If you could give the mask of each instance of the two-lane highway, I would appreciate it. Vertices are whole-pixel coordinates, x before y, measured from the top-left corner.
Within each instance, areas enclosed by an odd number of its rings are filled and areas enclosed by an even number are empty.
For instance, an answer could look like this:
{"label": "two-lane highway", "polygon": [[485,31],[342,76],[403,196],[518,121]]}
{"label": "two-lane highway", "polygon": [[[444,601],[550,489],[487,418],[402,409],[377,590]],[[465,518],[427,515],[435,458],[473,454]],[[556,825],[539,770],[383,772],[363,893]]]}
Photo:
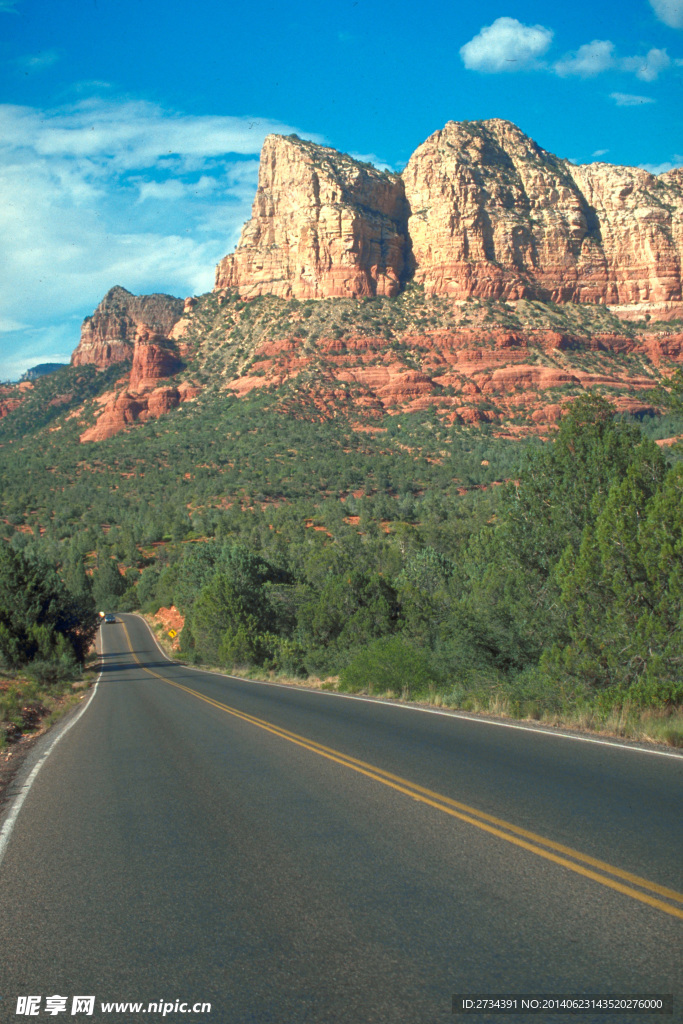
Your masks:
{"label": "two-lane highway", "polygon": [[[683,758],[673,753],[640,751],[615,743],[598,743],[295,688],[247,682],[181,667],[164,659],[141,619],[123,615],[117,624],[102,627],[104,673],[88,708],[47,757],[16,818],[0,868],[0,1020],[16,1020],[17,998],[41,995],[39,1019],[46,1019],[45,997],[66,996],[69,1020],[150,1020],[160,1004],[175,1006],[165,1019],[233,1024],[244,1022],[421,1022],[450,1021],[452,994],[675,994],[674,1020],[682,1020],[683,842]],[[652,1020],[638,1012],[611,1018],[593,1014],[549,1020]],[[96,996],[93,1013],[70,1013],[74,996]],[[136,1010],[102,1011],[102,1002],[141,1003]],[[508,1019],[493,1014],[474,1018],[480,1022]],[[211,1012],[190,1009],[210,1002]]]}

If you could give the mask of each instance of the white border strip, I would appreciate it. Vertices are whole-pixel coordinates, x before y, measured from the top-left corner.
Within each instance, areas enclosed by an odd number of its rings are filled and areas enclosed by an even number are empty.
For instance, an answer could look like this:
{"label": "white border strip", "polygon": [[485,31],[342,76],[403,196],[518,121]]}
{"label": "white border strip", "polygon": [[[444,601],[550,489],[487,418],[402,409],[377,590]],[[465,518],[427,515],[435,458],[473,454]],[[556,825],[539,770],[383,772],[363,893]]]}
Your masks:
{"label": "white border strip", "polygon": [[624,742],[616,738],[612,740],[586,736],[513,722],[507,722],[466,714],[460,712],[419,706],[413,704],[399,703],[381,698],[372,698],[317,689],[311,687],[291,685],[270,681],[249,679],[225,673],[215,673],[193,666],[181,664],[170,659],[160,646],[148,623],[138,613],[131,613],[144,624],[161,655],[169,663],[183,669],[254,684],[275,687],[325,696],[383,705],[396,709],[419,712],[486,725],[529,732],[557,738],[601,745],[614,749],[663,756],[683,761],[683,754],[673,751],[653,749]]}
{"label": "white border strip", "polygon": [[39,758],[14,800],[4,824],[0,830],[0,867],[4,858],[14,826],[24,802],[40,770],[53,749],[89,708],[93,701],[103,673],[103,668],[99,674],[94,688],[87,703],[80,710],[57,735],[47,749]]}

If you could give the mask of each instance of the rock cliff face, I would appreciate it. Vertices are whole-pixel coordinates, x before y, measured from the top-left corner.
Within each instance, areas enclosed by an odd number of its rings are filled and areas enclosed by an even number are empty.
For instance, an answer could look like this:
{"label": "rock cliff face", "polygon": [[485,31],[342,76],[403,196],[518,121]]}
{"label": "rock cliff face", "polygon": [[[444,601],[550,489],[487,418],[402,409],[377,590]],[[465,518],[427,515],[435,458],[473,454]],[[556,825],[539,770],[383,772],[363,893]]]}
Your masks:
{"label": "rock cliff face", "polygon": [[133,350],[133,360],[130,377],[130,390],[136,390],[146,386],[148,382],[154,381],[171,376],[178,372],[183,365],[171,343],[159,335],[152,334],[146,330],[142,330],[136,335]]}
{"label": "rock cliff face", "polygon": [[237,250],[218,264],[215,288],[237,288],[246,298],[268,293],[289,299],[346,296],[396,295],[406,274],[409,248],[406,233],[408,213],[402,182],[397,175],[384,174],[337,151],[291,137],[267,136],[261,154],[258,188],[250,221],[245,225]]}
{"label": "rock cliff face", "polygon": [[590,301],[601,301],[612,304],[664,303],[682,299],[683,230],[683,171],[678,169],[656,177],[641,169],[597,163],[588,165],[571,167],[571,173],[593,211],[599,227],[604,266],[591,285],[587,267],[583,273],[585,294]]}
{"label": "rock cliff face", "polygon": [[182,356],[186,355],[185,346],[169,337],[185,311],[191,310],[193,300],[183,300],[162,294],[135,296],[118,285],[109,291],[91,317],[86,317],[82,327],[80,344],[71,356],[72,365],[93,364],[103,369],[115,363],[133,359],[129,379],[122,381],[124,389],[101,396],[96,423],[81,435],[81,441],[102,440],[112,436],[132,423],[158,417],[197,395],[202,390],[184,381],[178,385],[158,386],[161,380],[174,376],[183,368]]}
{"label": "rock cliff face", "polygon": [[89,364],[104,368],[116,362],[121,362],[132,358],[135,339],[138,334],[145,334],[161,339],[168,338],[174,325],[181,317],[183,310],[183,301],[170,295],[160,294],[136,296],[118,285],[109,291],[91,316],[85,318],[82,326],[80,343],[71,356],[71,364],[75,366]]}
{"label": "rock cliff face", "polygon": [[21,405],[22,398],[22,394],[17,387],[11,386],[0,386],[0,419],[2,419]]}
{"label": "rock cliff face", "polygon": [[244,298],[267,293],[283,297],[313,298],[396,294],[409,278],[423,285],[428,294],[465,298],[532,299],[625,305],[680,302],[683,253],[683,172],[676,170],[656,177],[641,169],[598,164],[577,167],[546,152],[510,122],[495,119],[481,122],[450,122],[415,151],[401,177],[383,174],[333,150],[293,138],[267,137],[262,152],[258,189],[252,211],[235,253],[224,258],[217,268],[216,289],[236,288]]}
{"label": "rock cliff face", "polygon": [[100,441],[112,436],[134,422],[157,418],[175,408],[182,402],[196,397],[202,390],[183,380],[176,386],[172,384],[159,387],[159,382],[178,373],[184,367],[172,342],[165,338],[142,329],[138,331],[133,344],[133,361],[128,379],[124,381],[124,390],[104,395],[99,400],[100,410],[95,424],[81,435],[81,441]]}
{"label": "rock cliff face", "polygon": [[103,369],[115,363],[133,359],[129,378],[123,381],[124,389],[101,396],[96,423],[81,435],[81,441],[100,441],[112,436],[133,423],[158,417],[197,395],[202,390],[185,381],[177,385],[159,386],[159,382],[178,373],[183,367],[181,356],[186,354],[184,346],[169,337],[185,311],[191,310],[193,300],[183,300],[162,294],[135,296],[118,285],[109,291],[91,317],[86,317],[82,327],[80,343],[72,355],[71,365],[93,364]]}
{"label": "rock cliff face", "polygon": [[484,122],[449,123],[416,150],[402,175],[411,209],[409,228],[415,262],[415,278],[431,294],[514,299],[530,297],[560,301],[588,299],[581,291],[582,272],[588,267],[606,277],[597,219],[571,176],[569,165],[545,152],[510,122],[495,120]]}
{"label": "rock cliff face", "polygon": [[172,386],[153,387],[145,392],[132,393],[128,390],[101,396],[99,401],[100,411],[95,424],[80,435],[80,442],[101,441],[111,437],[137,422],[142,422],[160,417],[185,401],[192,400],[201,392],[201,388],[192,385],[187,382],[181,382],[178,387]]}

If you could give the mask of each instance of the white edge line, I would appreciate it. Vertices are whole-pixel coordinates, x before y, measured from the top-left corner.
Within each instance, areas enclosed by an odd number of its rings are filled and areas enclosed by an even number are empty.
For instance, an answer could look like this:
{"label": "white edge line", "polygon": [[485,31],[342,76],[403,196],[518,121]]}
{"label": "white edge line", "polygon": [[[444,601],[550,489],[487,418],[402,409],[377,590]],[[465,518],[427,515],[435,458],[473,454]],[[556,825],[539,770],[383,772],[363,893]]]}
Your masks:
{"label": "white edge line", "polygon": [[14,800],[9,812],[0,831],[0,867],[4,858],[14,826],[24,802],[41,768],[52,751],[69,730],[73,727],[92,704],[104,670],[103,667],[99,674],[89,700],[58,734],[37,761]]}
{"label": "white edge line", "polygon": [[331,691],[325,691],[303,686],[299,687],[271,681],[249,679],[225,673],[212,672],[192,666],[178,663],[169,658],[160,646],[149,625],[144,618],[136,613],[131,613],[144,624],[161,655],[168,663],[187,670],[229,679],[234,679],[252,684],[282,688],[290,691],[295,690],[323,696],[384,705],[391,708],[435,715],[485,725],[530,732],[555,738],[602,745],[613,749],[661,756],[683,760],[683,755],[672,751],[662,751],[625,743],[618,740],[609,740],[584,736],[516,723],[499,721],[476,716],[472,716],[454,711],[449,711],[396,702],[380,698],[371,698]]}

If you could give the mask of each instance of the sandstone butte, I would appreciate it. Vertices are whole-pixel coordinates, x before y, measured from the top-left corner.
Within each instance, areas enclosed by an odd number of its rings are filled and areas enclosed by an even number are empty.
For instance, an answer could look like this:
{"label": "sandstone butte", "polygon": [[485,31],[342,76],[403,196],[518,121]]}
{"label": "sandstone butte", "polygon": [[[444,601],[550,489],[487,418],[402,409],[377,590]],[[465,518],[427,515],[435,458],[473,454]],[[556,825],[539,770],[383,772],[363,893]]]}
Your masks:
{"label": "sandstone butte", "polygon": [[98,441],[114,435],[132,423],[158,417],[197,395],[200,389],[185,381],[176,386],[159,386],[159,381],[174,375],[183,368],[184,347],[175,343],[169,336],[185,310],[191,307],[192,299],[186,302],[169,295],[136,296],[117,285],[109,291],[91,317],[86,317],[82,327],[80,343],[72,355],[71,362],[74,366],[93,364],[103,369],[115,363],[132,360],[132,366],[124,390],[99,397],[100,412],[96,423],[81,435],[81,441]]}
{"label": "sandstone butte", "polygon": [[182,300],[169,295],[159,294],[136,296],[119,286],[114,286],[106,295],[91,316],[85,318],[81,330],[80,342],[71,358],[71,364],[75,366],[90,364],[105,368],[116,362],[123,362],[132,358],[136,337],[140,331],[158,339],[166,339],[182,314],[184,306]]}
{"label": "sandstone butte", "polygon": [[267,294],[303,299],[340,296],[395,295],[409,279],[424,285],[426,293],[456,298],[537,299],[542,301],[603,303],[612,305],[681,302],[683,249],[683,169],[655,176],[641,169],[597,163],[578,167],[545,151],[511,122],[495,119],[478,122],[449,122],[416,149],[401,175],[383,173],[334,150],[292,137],[269,135],[263,144],[256,197],[236,250],[217,265],[215,288],[236,288],[244,298]]}
{"label": "sandstone butte", "polygon": [[[268,135],[262,148],[257,193],[236,250],[218,263],[215,284],[219,305],[227,289],[246,300],[265,295],[288,299],[395,297],[412,281],[430,296],[445,296],[457,306],[471,299],[590,304],[606,305],[622,319],[673,319],[683,316],[683,169],[655,176],[641,169],[597,163],[578,167],[543,150],[511,122],[495,119],[481,122],[449,122],[417,148],[401,175],[382,172],[334,150],[289,136]],[[511,333],[476,323],[466,327],[425,332],[408,341],[421,358],[419,371],[401,361],[383,338],[320,338],[314,354],[297,338],[257,343],[248,366],[223,385],[237,395],[295,379],[304,369],[314,369],[328,396],[343,405],[350,385],[368,413],[420,409],[436,402],[454,422],[479,422],[493,417],[477,405],[492,397],[511,414],[524,408],[537,428],[557,421],[561,412],[556,389],[621,386],[632,394],[615,396],[616,407],[636,413],[648,407],[638,395],[652,387],[654,377],[622,372],[590,372],[557,362],[576,349],[622,354],[637,352],[653,367],[683,360],[682,334],[645,333],[637,340],[618,334],[578,337],[530,328]],[[101,397],[98,421],[81,436],[82,441],[102,440],[137,421],[156,417],[198,394],[200,388],[190,381],[160,383],[176,374],[199,337],[193,299],[180,300],[166,295],[136,296],[116,286],[85,321],[71,364],[93,363],[101,368],[132,359],[130,375],[115,392]],[[313,394],[313,407],[325,416],[327,399]]]}

